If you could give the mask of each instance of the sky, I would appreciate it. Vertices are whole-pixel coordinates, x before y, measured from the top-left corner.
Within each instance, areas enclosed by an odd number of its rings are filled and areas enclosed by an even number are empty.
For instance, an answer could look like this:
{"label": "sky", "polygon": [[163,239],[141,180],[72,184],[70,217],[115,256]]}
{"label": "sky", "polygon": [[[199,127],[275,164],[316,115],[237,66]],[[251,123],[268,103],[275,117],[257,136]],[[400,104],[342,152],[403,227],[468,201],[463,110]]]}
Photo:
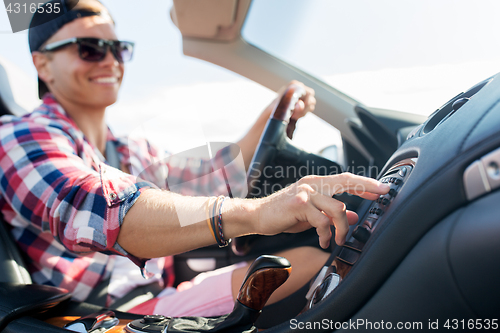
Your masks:
{"label": "sky", "polygon": [[244,36],[248,41],[310,73],[322,78],[333,86],[368,105],[428,115],[452,97],[492,75],[500,71],[500,40],[497,35],[500,30],[500,0],[354,0],[350,1],[334,0],[262,0],[255,1],[247,21]]}
{"label": "sky", "polygon": [[[325,0],[254,0],[243,34],[248,41],[293,64],[320,77],[336,88],[371,106],[425,114],[429,114],[450,98],[481,80],[500,71],[500,43],[498,39],[500,0],[357,0],[349,1]],[[182,37],[170,18],[171,0],[102,0],[114,17],[118,38],[135,41],[136,48],[133,61],[126,64],[126,71],[118,103],[109,108],[107,117],[111,127],[117,134],[133,133],[152,136],[161,141],[165,148],[173,152],[195,147],[209,141],[236,141],[248,129],[264,107],[274,98],[274,93],[255,83],[220,67],[182,55]],[[34,94],[36,73],[29,54],[26,31],[12,34],[6,12],[0,7],[0,57],[17,69],[15,77],[24,82]],[[316,151],[329,144],[338,142],[338,132],[317,118],[309,116],[298,124],[296,143],[310,151]]]}

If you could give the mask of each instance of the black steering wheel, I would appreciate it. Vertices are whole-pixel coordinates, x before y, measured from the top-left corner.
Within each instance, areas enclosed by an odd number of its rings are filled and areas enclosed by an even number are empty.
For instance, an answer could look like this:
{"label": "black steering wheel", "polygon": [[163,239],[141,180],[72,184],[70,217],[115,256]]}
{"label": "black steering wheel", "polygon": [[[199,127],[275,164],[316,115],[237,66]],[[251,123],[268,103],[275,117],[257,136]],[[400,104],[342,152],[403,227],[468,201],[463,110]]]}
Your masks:
{"label": "black steering wheel", "polygon": [[289,142],[293,135],[296,125],[296,120],[291,118],[296,104],[300,99],[306,97],[306,92],[304,88],[298,85],[291,85],[285,92],[283,96],[273,111],[266,125],[247,172],[247,178],[249,190],[249,196],[254,197],[262,197],[261,188],[261,184],[265,181],[266,175],[263,170],[275,159],[277,154],[283,150],[294,150],[292,145]]}

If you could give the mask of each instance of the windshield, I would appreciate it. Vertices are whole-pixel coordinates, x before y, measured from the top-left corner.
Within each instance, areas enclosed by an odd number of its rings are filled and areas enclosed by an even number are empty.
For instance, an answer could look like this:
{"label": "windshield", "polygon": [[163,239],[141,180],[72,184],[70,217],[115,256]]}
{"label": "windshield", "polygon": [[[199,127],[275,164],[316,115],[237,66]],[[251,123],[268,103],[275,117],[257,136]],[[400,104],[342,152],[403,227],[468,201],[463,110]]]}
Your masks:
{"label": "windshield", "polygon": [[246,41],[289,63],[320,78],[334,87],[369,106],[417,113],[427,115],[459,92],[498,72],[500,68],[500,44],[498,40],[500,3],[495,0],[444,0],[440,1],[424,0],[403,1],[397,0],[374,1],[368,0],[346,1],[328,0],[253,0],[242,34]]}

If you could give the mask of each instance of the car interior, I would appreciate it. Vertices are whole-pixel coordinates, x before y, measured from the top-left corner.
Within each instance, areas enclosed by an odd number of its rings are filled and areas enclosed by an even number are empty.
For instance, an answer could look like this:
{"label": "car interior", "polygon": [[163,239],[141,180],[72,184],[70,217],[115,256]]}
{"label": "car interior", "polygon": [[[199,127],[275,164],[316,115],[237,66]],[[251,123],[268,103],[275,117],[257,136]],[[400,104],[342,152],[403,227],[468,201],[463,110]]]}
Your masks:
{"label": "car interior", "polygon": [[[217,268],[241,261],[252,262],[232,313],[218,318],[172,318],[158,315],[143,316],[127,313],[125,308],[108,308],[95,304],[74,302],[65,290],[47,286],[33,285],[21,253],[10,235],[8,223],[0,222],[0,332],[173,332],[248,332],[264,329],[270,332],[286,332],[308,330],[319,332],[346,331],[353,328],[345,323],[356,323],[356,328],[367,331],[377,330],[384,323],[392,327],[430,330],[435,322],[438,330],[458,329],[465,330],[498,329],[500,309],[500,188],[500,75],[496,73],[471,87],[464,87],[428,117],[366,106],[319,79],[247,42],[240,34],[253,0],[205,0],[203,5],[196,1],[174,0],[170,16],[182,35],[184,54],[224,67],[275,91],[291,80],[298,80],[315,90],[317,102],[315,114],[341,132],[345,164],[331,160],[323,155],[308,152],[293,145],[294,122],[289,120],[295,103],[305,93],[299,86],[292,86],[276,107],[262,135],[247,176],[252,189],[259,188],[258,193],[249,191],[248,198],[270,195],[272,186],[263,187],[262,166],[275,168],[307,166],[307,174],[325,175],[343,172],[350,167],[391,186],[390,192],[371,202],[345,193],[336,197],[359,215],[358,223],[352,226],[343,247],[332,244],[328,250],[330,257],[314,279],[288,298],[266,307],[265,303],[271,294],[291,274],[288,260],[270,255],[284,249],[306,245],[319,247],[315,230],[274,236],[247,236],[233,240],[231,246],[223,249],[213,246],[174,256],[177,283],[188,280],[203,270]],[[0,113],[18,115],[28,111],[13,91],[16,84],[6,64],[0,60]],[[305,174],[264,180],[282,186],[293,183]]]}

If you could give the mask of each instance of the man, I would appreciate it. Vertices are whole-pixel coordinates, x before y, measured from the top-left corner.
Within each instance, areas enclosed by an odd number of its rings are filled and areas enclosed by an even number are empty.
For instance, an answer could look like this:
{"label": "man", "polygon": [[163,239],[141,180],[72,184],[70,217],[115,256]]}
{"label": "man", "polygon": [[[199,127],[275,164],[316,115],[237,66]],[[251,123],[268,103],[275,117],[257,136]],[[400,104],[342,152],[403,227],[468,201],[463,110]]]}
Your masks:
{"label": "man", "polygon": [[[114,137],[105,123],[105,109],[116,101],[124,71],[124,61],[131,57],[133,44],[118,41],[114,29],[114,23],[106,9],[96,0],[81,0],[76,7],[61,17],[35,27],[37,20],[43,19],[43,14],[35,14],[29,34],[30,47],[42,88],[47,90],[42,105],[31,114],[21,118],[5,117],[1,119],[0,136],[2,143],[0,150],[0,208],[20,247],[27,255],[33,280],[37,283],[59,286],[68,289],[76,300],[86,300],[93,289],[105,280],[111,278],[108,306],[137,286],[153,282],[171,284],[173,275],[170,255],[217,243],[224,245],[228,239],[249,234],[273,235],[282,232],[299,232],[312,227],[316,228],[321,246],[325,249],[330,243],[332,223],[336,228],[335,240],[338,245],[344,243],[349,224],[357,222],[356,213],[347,211],[344,204],[332,198],[339,188],[371,200],[388,192],[389,187],[374,180],[348,174],[326,177],[308,177],[266,198],[251,200],[199,196],[189,197],[157,189],[157,172],[142,173],[140,179],[133,172],[148,169],[160,154],[145,141],[121,140]],[[246,266],[238,265],[197,277],[185,291],[167,289],[155,298],[130,310],[139,313],[160,313],[173,316],[188,315],[212,316],[230,312],[246,270]],[[290,260],[294,268],[293,276],[270,298],[271,303],[283,298],[307,282],[325,262],[328,254],[313,248],[300,248],[280,253]],[[270,105],[239,144],[245,161],[250,160],[272,107]],[[124,256],[142,268],[151,257],[153,279],[137,281]],[[300,117],[315,107],[314,92],[308,88],[308,94],[296,107],[294,117]],[[210,186],[201,188],[198,195],[217,195],[222,182],[211,176]],[[116,169],[107,164],[116,149],[119,161]],[[202,217],[184,225],[178,216]],[[202,162],[198,173],[207,176],[209,163]],[[214,160],[225,159],[228,149],[220,151]],[[175,174],[178,166],[167,163],[169,174]]]}

